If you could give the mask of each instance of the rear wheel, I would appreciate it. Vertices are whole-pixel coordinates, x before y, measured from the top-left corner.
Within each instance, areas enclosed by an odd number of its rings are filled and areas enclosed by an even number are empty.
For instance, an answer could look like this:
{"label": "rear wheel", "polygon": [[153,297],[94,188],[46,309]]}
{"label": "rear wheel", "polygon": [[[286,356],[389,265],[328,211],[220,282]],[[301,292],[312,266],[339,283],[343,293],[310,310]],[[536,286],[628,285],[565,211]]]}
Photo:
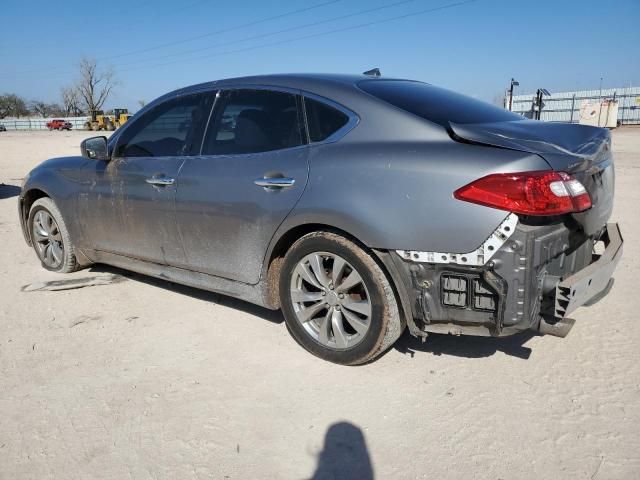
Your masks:
{"label": "rear wheel", "polygon": [[74,249],[65,223],[60,212],[54,202],[49,198],[44,197],[35,201],[30,210],[28,224],[34,249],[44,268],[48,270],[63,273],[69,273],[79,268]]}
{"label": "rear wheel", "polygon": [[281,303],[287,325],[291,333],[302,346],[316,356],[335,363],[350,365],[362,364],[375,358],[388,349],[402,333],[403,326],[393,290],[385,274],[370,255],[353,242],[337,234],[326,232],[316,232],[304,236],[294,244],[286,255],[282,269],[279,288]]}

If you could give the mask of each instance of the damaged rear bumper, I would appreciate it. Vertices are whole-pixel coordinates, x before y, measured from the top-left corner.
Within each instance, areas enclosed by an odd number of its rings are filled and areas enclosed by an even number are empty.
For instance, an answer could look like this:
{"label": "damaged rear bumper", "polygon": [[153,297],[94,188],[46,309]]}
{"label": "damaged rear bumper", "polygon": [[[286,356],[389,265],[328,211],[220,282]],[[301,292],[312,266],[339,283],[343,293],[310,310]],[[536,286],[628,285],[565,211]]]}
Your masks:
{"label": "damaged rear bumper", "polygon": [[594,261],[583,269],[563,280],[557,285],[555,293],[555,317],[561,319],[572,313],[577,308],[601,296],[601,292],[608,292],[608,288],[612,283],[612,275],[622,255],[623,247],[623,239],[617,223],[609,223],[606,227],[600,239],[605,244],[605,251],[600,255],[594,255]]}
{"label": "damaged rear bumper", "polygon": [[[393,252],[390,255],[396,278],[410,303],[411,317],[407,322],[411,333],[423,337],[429,332],[460,334],[502,336],[529,329],[564,337],[574,322],[567,317],[580,306],[592,304],[607,294],[613,282],[612,275],[622,255],[623,241],[618,224],[606,224],[596,236],[588,237],[573,225],[560,222],[550,225],[533,225],[518,222],[513,232],[503,240],[502,244],[489,261],[481,265],[461,265],[459,260],[454,263],[432,263]],[[602,250],[600,254],[593,253],[598,249]]]}

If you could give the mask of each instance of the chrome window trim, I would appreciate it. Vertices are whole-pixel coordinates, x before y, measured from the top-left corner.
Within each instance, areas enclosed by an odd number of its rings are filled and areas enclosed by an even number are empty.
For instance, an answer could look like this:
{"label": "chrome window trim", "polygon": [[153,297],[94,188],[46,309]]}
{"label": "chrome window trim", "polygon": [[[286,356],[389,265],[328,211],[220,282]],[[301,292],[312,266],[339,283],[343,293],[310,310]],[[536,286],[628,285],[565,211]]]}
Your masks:
{"label": "chrome window trim", "polygon": [[221,158],[226,157],[241,157],[271,154],[275,152],[287,152],[299,149],[307,148],[310,144],[302,144],[292,147],[288,147],[280,149],[264,151],[260,152],[240,153],[216,154],[212,154],[200,153],[199,155],[195,155],[189,158],[210,157],[217,157]]}

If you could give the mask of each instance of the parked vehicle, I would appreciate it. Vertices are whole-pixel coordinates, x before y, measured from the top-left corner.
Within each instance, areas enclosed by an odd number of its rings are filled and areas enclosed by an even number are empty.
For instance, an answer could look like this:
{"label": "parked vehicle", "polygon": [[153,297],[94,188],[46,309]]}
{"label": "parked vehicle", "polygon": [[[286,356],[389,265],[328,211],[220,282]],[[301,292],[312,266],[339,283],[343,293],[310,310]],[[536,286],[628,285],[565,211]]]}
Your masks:
{"label": "parked vehicle", "polygon": [[2,124],[0,124],[0,131],[5,132],[7,131],[6,127]]}
{"label": "parked vehicle", "polygon": [[112,123],[113,129],[119,128],[125,124],[132,116],[128,111],[128,109],[124,108],[117,108],[113,110]]}
{"label": "parked vehicle", "polygon": [[617,224],[607,224],[613,205],[614,171],[609,132],[602,128],[531,121],[480,101],[417,81],[344,75],[275,75],[210,82],[171,92],[148,105],[109,139],[94,136],[81,144],[81,156],[50,159],[34,169],[26,178],[19,200],[20,219],[26,241],[33,246],[45,270],[70,272],[93,263],[103,263],[244,299],[267,308],[281,308],[290,331],[304,348],[323,359],[342,364],[362,364],[380,355],[395,342],[407,326],[413,336],[426,337],[429,332],[502,336],[529,329],[564,336],[573,323],[567,316],[606,295],[612,284],[612,273],[622,254],[622,238]]}
{"label": "parked vehicle", "polygon": [[90,112],[90,119],[84,123],[85,130],[102,131],[100,130],[113,131],[125,124],[131,116],[128,111],[128,109],[122,108],[115,108],[112,115],[105,115],[104,110],[94,110]]}
{"label": "parked vehicle", "polygon": [[71,123],[62,119],[54,119],[46,123],[46,127],[50,130],[71,130],[73,126]]}

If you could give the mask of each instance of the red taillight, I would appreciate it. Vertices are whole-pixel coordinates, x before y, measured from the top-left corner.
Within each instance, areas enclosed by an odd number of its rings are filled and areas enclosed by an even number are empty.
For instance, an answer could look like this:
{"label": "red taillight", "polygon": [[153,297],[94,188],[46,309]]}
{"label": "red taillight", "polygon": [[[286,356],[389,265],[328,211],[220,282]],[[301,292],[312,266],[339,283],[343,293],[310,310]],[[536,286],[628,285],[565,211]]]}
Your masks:
{"label": "red taillight", "polygon": [[551,171],[536,171],[516,173],[494,174],[483,177],[455,191],[453,196],[458,199],[525,215],[557,215],[587,210],[592,205],[589,194],[581,183],[566,173]]}

